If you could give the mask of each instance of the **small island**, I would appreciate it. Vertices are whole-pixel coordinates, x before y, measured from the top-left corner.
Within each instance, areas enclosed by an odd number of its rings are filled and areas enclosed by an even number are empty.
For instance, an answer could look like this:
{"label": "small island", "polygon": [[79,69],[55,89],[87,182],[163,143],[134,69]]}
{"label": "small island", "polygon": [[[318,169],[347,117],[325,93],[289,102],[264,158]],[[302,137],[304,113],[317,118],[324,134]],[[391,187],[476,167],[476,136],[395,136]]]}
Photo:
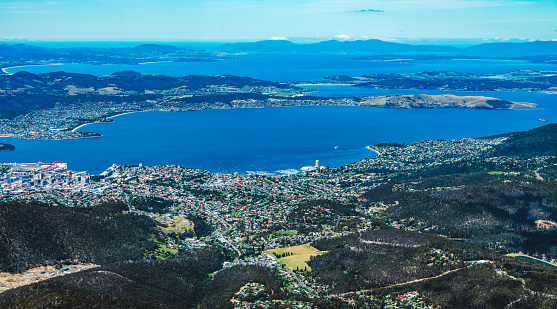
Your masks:
{"label": "small island", "polygon": [[15,149],[15,146],[10,144],[2,143],[0,143],[0,151],[11,151]]}

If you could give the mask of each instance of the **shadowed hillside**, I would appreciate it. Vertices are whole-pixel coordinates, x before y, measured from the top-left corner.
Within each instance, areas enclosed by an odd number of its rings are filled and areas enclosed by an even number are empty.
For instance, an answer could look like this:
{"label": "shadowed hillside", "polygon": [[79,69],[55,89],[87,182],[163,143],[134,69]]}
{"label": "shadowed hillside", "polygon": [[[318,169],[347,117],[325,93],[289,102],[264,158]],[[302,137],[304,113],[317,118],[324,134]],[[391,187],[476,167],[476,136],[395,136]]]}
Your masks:
{"label": "shadowed hillside", "polygon": [[108,203],[90,208],[73,208],[61,206],[49,206],[38,203],[6,202],[0,204],[0,261],[0,270],[12,272],[21,271],[40,265],[53,265],[65,260],[78,261],[84,263],[106,264],[126,260],[139,260],[143,255],[143,249],[140,244],[142,237],[148,234],[155,225],[150,218],[144,216],[122,213],[129,208],[121,203]]}

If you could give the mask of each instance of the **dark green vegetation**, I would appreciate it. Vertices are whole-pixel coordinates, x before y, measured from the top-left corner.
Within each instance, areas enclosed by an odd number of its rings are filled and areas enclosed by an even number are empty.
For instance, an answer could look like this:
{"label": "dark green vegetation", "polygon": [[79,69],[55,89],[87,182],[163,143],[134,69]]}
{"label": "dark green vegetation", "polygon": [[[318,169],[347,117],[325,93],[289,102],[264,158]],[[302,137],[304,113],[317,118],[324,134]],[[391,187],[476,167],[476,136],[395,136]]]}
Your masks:
{"label": "dark green vegetation", "polygon": [[140,239],[150,233],[150,229],[156,226],[148,217],[122,213],[128,210],[127,206],[121,203],[109,203],[90,208],[73,208],[62,206],[52,206],[36,203],[2,202],[0,206],[0,259],[0,271],[20,272],[39,265],[55,265],[63,261],[78,261],[84,263],[106,264],[120,261],[141,259],[143,255],[143,249],[140,244]]}
{"label": "dark green vegetation", "polygon": [[55,308],[193,308],[210,289],[207,274],[221,268],[223,256],[219,249],[201,249],[173,259],[153,261],[123,262],[92,269],[44,281],[30,285],[10,290],[0,295],[0,308],[46,308],[51,306]]}
{"label": "dark green vegetation", "polygon": [[190,215],[189,214],[188,218],[194,225],[194,234],[189,236],[191,236],[202,237],[210,234],[214,229],[211,225],[208,224],[204,218],[198,216]]}
{"label": "dark green vegetation", "polygon": [[[555,155],[557,151],[557,124],[551,124],[525,132],[510,134],[504,142],[480,158],[458,162],[395,177],[392,181],[377,187],[365,193],[363,197],[367,204],[372,205],[379,202],[391,205],[381,216],[388,220],[395,220],[401,226],[457,238],[480,247],[502,253],[523,251],[540,257],[544,255],[550,259],[557,258],[557,230],[551,225],[557,221],[557,196],[555,192],[555,182],[539,179],[550,178],[555,174],[554,159],[540,160],[541,156]],[[531,174],[530,170],[537,170],[539,175]]]}
{"label": "dark green vegetation", "polygon": [[495,156],[530,156],[553,155],[557,154],[557,124],[550,124],[527,131],[507,134],[508,138],[504,143],[498,146],[493,154]]}
{"label": "dark green vegetation", "polygon": [[15,146],[11,145],[12,144],[0,143],[0,151],[11,151],[15,149]]}
{"label": "dark green vegetation", "polygon": [[[557,258],[557,244],[555,240],[556,230],[539,228],[537,220],[557,221],[557,207],[553,185],[545,183],[532,183],[516,181],[512,182],[461,185],[459,189],[451,188],[418,192],[392,192],[392,185],[387,184],[365,194],[369,201],[389,200],[399,202],[387,209],[383,215],[407,227],[418,227],[424,230],[454,238],[460,238],[484,248],[504,253],[521,251],[547,255],[551,258]],[[376,195],[380,191],[391,191],[390,195]]]}
{"label": "dark green vegetation", "polygon": [[[476,74],[452,72],[446,71],[440,71],[438,72],[426,72],[402,74],[375,74],[365,75],[357,78],[346,76],[338,76],[328,77],[329,81],[343,83],[351,83],[358,87],[364,87],[386,89],[452,90],[457,91],[535,91],[554,91],[557,87],[557,76],[550,72],[519,71],[500,74],[480,75]],[[504,75],[509,78],[501,78],[497,75]]]}
{"label": "dark green vegetation", "polygon": [[167,90],[182,87],[186,87],[190,90],[198,90],[207,87],[208,85],[217,86],[242,87],[245,86],[275,86],[281,88],[289,87],[283,83],[263,81],[246,77],[240,77],[229,75],[212,76],[194,75],[179,77],[175,77],[160,75],[143,74],[132,71],[127,71],[117,72],[110,75],[96,76],[88,74],[57,72],[37,74],[22,71],[11,75],[6,75],[0,76],[0,84],[5,91],[9,93],[15,91],[22,93],[33,94],[39,94],[44,93],[61,95],[68,93],[67,86],[73,86],[79,89],[87,89],[87,93],[94,93],[100,89],[110,87],[118,87],[118,92],[127,91],[131,91],[141,95],[146,90]]}
{"label": "dark green vegetation", "polygon": [[331,200],[314,200],[301,205],[288,215],[286,222],[282,225],[275,227],[287,230],[296,230],[300,233],[307,234],[313,232],[320,231],[327,226],[334,230],[343,231],[356,231],[360,227],[362,223],[358,213],[354,209],[355,205],[347,206]]}
{"label": "dark green vegetation", "polygon": [[130,201],[130,205],[133,206],[136,210],[150,212],[159,213],[159,214],[168,212],[173,203],[172,201],[156,197],[150,197],[148,198],[134,198]]}
{"label": "dark green vegetation", "polygon": [[[132,103],[139,104],[146,108],[153,108],[155,101],[161,99],[166,94],[196,94],[196,98],[181,97],[173,106],[180,106],[199,105],[217,102],[230,102],[236,100],[258,99],[271,97],[258,94],[243,93],[235,94],[238,89],[247,86],[253,87],[264,86],[270,86],[278,88],[292,88],[283,83],[263,81],[249,78],[226,75],[218,76],[194,76],[174,77],[159,75],[142,74],[132,71],[125,71],[103,76],[97,76],[86,74],[59,72],[46,73],[37,75],[23,71],[12,75],[0,75],[0,89],[4,89],[4,94],[0,96],[0,118],[10,118],[36,110],[53,108],[56,106],[89,105],[101,102],[108,102],[116,108],[123,103]],[[230,93],[215,90],[215,94],[208,92],[195,93],[209,87],[231,87]],[[199,99],[199,95],[207,96],[206,101]],[[92,122],[87,120],[82,123]],[[166,93],[171,90],[175,92]]]}
{"label": "dark green vegetation", "polygon": [[[557,272],[549,268],[487,252],[468,245],[431,235],[406,232],[398,230],[383,230],[368,232],[335,239],[317,241],[312,244],[321,250],[329,250],[329,253],[313,257],[309,264],[312,268],[312,274],[322,282],[330,287],[331,301],[339,306],[346,300],[354,301],[357,308],[379,307],[386,295],[399,295],[416,291],[431,305],[441,308],[503,308],[512,303],[509,308],[552,308],[557,302],[552,296],[557,292]],[[550,307],[542,307],[542,303]]]}
{"label": "dark green vegetation", "polygon": [[230,300],[241,287],[250,282],[257,282],[265,285],[265,290],[261,298],[282,299],[287,297],[281,288],[281,285],[276,276],[273,270],[265,267],[257,266],[239,266],[237,267],[229,268],[215,274],[214,279],[209,285],[208,290],[212,292],[206,295],[200,305],[200,308],[234,308]]}

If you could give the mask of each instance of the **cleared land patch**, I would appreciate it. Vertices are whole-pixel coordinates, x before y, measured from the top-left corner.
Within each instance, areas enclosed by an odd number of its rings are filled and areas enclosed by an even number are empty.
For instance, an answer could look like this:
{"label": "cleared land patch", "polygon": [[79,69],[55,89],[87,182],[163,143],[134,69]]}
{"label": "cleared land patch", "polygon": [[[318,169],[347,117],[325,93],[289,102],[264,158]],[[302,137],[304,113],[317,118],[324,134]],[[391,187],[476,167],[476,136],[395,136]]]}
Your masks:
{"label": "cleared land patch", "polygon": [[[327,251],[321,251],[307,244],[296,246],[266,250],[267,253],[272,254],[278,257],[278,262],[282,264],[286,264],[288,269],[295,270],[296,268],[309,270],[311,269],[306,262],[310,260],[310,257],[327,253]],[[287,256],[281,257],[284,253]]]}
{"label": "cleared land patch", "polygon": [[172,233],[178,234],[182,234],[194,228],[194,224],[183,215],[172,216],[164,215],[154,215],[153,218],[156,222],[162,232],[167,234]]}

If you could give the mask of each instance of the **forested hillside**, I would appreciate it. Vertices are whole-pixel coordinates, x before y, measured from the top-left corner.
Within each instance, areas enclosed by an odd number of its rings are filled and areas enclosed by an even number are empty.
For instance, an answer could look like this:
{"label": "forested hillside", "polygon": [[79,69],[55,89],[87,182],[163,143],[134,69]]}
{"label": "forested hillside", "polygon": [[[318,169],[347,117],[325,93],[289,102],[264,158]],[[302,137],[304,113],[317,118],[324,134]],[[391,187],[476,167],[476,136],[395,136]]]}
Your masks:
{"label": "forested hillside", "polygon": [[123,213],[129,209],[124,203],[109,203],[89,208],[73,208],[62,206],[54,206],[37,203],[4,202],[0,205],[0,270],[12,272],[21,271],[40,265],[55,265],[63,261],[74,261],[84,263],[106,264],[121,261],[142,259],[144,250],[140,241],[147,236],[155,226],[154,222],[148,217]]}

